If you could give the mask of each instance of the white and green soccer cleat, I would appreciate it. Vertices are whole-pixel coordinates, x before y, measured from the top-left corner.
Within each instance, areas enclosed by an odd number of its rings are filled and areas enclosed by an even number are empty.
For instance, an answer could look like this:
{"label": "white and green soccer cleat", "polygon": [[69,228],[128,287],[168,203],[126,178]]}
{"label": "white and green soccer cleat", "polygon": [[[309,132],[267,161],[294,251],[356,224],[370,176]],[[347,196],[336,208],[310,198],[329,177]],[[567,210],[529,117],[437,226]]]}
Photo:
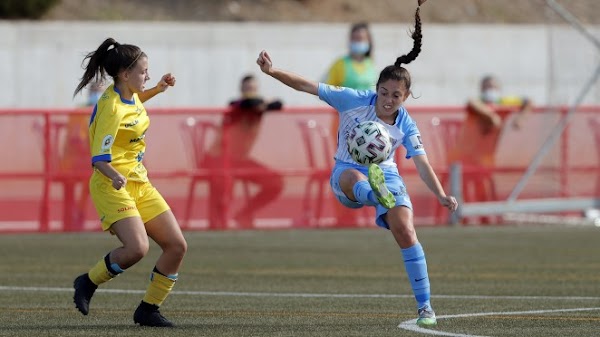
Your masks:
{"label": "white and green soccer cleat", "polygon": [[388,209],[394,208],[396,200],[394,196],[388,189],[385,184],[385,179],[384,174],[380,167],[376,164],[371,164],[368,169],[368,181],[375,195],[382,206]]}
{"label": "white and green soccer cleat", "polygon": [[433,310],[430,306],[425,306],[423,307],[418,309],[418,316],[419,316],[416,322],[417,325],[424,328],[433,327],[437,325],[437,322],[435,314]]}

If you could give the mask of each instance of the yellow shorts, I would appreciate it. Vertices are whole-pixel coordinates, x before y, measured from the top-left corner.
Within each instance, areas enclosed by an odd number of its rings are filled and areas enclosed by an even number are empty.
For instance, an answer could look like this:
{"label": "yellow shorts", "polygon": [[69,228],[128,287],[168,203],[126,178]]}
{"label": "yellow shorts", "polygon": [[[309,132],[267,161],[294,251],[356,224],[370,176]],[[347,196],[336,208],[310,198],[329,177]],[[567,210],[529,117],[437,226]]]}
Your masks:
{"label": "yellow shorts", "polygon": [[145,223],[166,211],[171,209],[162,196],[150,182],[144,182],[128,181],[124,189],[117,190],[113,187],[110,179],[98,171],[94,171],[90,180],[90,194],[100,218],[103,231],[109,230],[112,225],[117,221],[130,217],[141,217],[143,223]]}

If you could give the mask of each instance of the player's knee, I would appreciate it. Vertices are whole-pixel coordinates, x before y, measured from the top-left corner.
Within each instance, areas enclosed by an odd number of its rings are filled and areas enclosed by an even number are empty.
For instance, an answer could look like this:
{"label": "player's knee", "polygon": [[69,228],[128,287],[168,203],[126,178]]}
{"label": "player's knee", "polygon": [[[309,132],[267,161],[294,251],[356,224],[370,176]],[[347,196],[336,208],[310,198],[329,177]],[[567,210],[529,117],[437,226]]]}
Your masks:
{"label": "player's knee", "polygon": [[385,219],[389,227],[397,242],[404,248],[414,245],[417,241],[417,235],[414,227],[410,210],[404,207],[395,207],[388,211]]}
{"label": "player's knee", "polygon": [[182,260],[185,255],[187,251],[187,242],[183,239],[179,240],[179,241],[172,245],[171,249],[171,253],[174,257],[180,259],[178,260]]}
{"label": "player's knee", "polygon": [[131,264],[133,264],[139,261],[148,253],[149,249],[149,242],[147,241],[141,241],[125,246],[124,247]]}

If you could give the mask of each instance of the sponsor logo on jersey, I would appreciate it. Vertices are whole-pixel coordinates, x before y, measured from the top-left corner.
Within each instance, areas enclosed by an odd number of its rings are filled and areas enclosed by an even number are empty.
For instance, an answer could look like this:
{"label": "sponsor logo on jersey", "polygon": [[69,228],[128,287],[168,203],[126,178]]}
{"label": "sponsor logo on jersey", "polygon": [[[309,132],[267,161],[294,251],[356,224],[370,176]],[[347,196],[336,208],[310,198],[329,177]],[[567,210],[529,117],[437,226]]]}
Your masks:
{"label": "sponsor logo on jersey", "polygon": [[132,122],[124,124],[125,129],[126,128],[129,128],[134,126],[138,124],[140,120],[136,119]]}
{"label": "sponsor logo on jersey", "polygon": [[122,207],[118,209],[117,210],[118,213],[124,212],[130,210],[135,210],[136,208],[136,206],[125,206],[127,207]]}
{"label": "sponsor logo on jersey", "polygon": [[145,135],[146,131],[144,131],[139,137],[132,139],[130,139],[129,143],[133,143],[138,142],[144,139],[145,137]]}

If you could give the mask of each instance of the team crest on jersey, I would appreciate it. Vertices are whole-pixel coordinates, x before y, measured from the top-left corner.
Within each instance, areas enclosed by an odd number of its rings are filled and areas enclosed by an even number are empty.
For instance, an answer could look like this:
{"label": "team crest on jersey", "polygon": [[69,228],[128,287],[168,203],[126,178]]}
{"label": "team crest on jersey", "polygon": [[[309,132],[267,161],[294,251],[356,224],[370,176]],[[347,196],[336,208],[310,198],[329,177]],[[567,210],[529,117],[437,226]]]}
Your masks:
{"label": "team crest on jersey", "polygon": [[329,86],[332,91],[335,91],[340,92],[344,90],[344,87],[329,85],[331,86]]}
{"label": "team crest on jersey", "polygon": [[105,152],[109,150],[112,146],[114,142],[114,137],[111,135],[106,135],[103,139],[102,143],[101,150]]}

